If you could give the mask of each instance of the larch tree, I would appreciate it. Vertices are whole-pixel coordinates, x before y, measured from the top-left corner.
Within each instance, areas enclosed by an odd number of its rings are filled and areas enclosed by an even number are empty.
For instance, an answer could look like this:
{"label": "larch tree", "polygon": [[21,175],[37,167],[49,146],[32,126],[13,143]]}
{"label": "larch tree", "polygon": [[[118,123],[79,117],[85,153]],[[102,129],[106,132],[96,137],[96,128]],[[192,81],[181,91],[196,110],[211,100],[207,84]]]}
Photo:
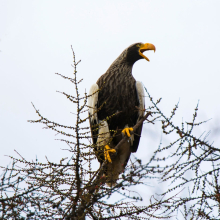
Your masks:
{"label": "larch tree", "polygon": [[[91,134],[88,119],[88,100],[89,96],[86,92],[82,97],[79,93],[80,80],[78,80],[77,67],[80,62],[76,62],[74,50],[73,55],[73,78],[67,77],[61,74],[56,74],[75,85],[75,95],[60,92],[75,105],[75,112],[76,120],[75,124],[65,125],[53,121],[46,117],[34,106],[38,119],[28,121],[32,123],[38,123],[58,134],[58,140],[65,143],[69,156],[55,163],[47,159],[46,164],[37,160],[29,161],[18,153],[18,158],[12,157],[12,166],[3,167],[0,188],[0,219],[103,219],[214,219],[220,219],[220,188],[219,184],[220,158],[220,149],[208,140],[209,133],[204,133],[199,137],[194,134],[195,129],[205,122],[197,122],[198,104],[196,107],[190,122],[183,122],[178,126],[174,121],[175,114],[178,109],[177,103],[171,111],[171,115],[167,116],[161,111],[162,99],[155,101],[145,87],[146,95],[152,105],[146,106],[144,118],[133,127],[133,133],[144,121],[144,125],[160,123],[163,134],[169,137],[170,145],[159,144],[148,162],[133,156],[124,171],[120,176],[116,184],[110,187],[106,183],[106,178],[104,174],[108,160],[98,167],[97,159],[94,150],[94,145],[91,141]],[[169,186],[162,194],[154,194],[149,198],[143,198],[140,192],[133,190],[135,186],[142,185],[147,188],[146,183],[155,178]],[[126,135],[115,148],[116,153],[112,155],[113,159],[123,142],[128,141]]]}

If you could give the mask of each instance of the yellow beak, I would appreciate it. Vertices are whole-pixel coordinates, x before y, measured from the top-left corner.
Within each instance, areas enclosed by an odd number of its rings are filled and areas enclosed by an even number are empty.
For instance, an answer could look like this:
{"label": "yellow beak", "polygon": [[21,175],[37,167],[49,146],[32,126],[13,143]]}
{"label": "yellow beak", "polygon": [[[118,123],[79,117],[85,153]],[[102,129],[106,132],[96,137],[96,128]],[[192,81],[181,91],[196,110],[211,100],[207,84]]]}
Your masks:
{"label": "yellow beak", "polygon": [[148,61],[151,61],[142,53],[145,51],[150,50],[154,50],[155,53],[156,49],[154,45],[149,43],[144,43],[146,44],[141,44],[139,51],[140,56],[141,56]]}

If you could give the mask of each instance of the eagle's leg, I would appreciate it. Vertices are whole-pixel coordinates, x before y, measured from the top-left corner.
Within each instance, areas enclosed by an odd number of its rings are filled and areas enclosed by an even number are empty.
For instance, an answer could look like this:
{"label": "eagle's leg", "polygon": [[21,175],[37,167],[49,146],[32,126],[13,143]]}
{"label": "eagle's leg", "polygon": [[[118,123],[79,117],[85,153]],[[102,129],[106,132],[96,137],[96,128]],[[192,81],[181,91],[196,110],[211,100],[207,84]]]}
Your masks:
{"label": "eagle's leg", "polygon": [[133,128],[132,127],[128,128],[130,127],[125,127],[122,131],[122,132],[125,136],[126,133],[128,137],[131,137],[130,131],[133,131]]}
{"label": "eagle's leg", "polygon": [[104,145],[104,156],[105,160],[106,160],[111,163],[112,163],[112,161],[110,157],[109,153],[115,153],[116,151],[115,149],[111,148],[110,149],[110,145],[109,147],[111,141],[110,140],[111,138],[108,125],[106,121],[102,121],[99,126],[99,131],[98,135],[97,144],[98,148],[103,150],[102,146],[103,147]]}
{"label": "eagle's leg", "polygon": [[115,149],[111,149],[108,145],[105,145],[104,152],[105,160],[108,160],[108,162],[112,163],[112,161],[110,157],[109,153],[114,153],[117,151]]}

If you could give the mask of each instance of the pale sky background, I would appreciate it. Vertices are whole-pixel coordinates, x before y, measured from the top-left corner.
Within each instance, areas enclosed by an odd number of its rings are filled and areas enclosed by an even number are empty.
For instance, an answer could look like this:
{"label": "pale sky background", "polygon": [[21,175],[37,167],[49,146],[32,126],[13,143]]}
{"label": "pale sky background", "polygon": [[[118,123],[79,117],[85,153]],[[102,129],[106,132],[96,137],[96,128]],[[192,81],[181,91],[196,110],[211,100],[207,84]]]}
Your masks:
{"label": "pale sky background", "polygon": [[[206,120],[212,118],[212,120],[198,130],[198,134],[210,130],[216,131],[213,136],[215,143],[219,144],[220,103],[219,99],[220,91],[220,67],[219,63],[220,39],[220,0],[206,0],[152,1],[146,0],[140,1],[128,0],[66,1],[0,0],[0,140],[0,165],[6,165],[9,161],[4,155],[16,156],[15,149],[23,156],[28,159],[33,159],[37,156],[39,160],[44,160],[46,154],[51,160],[58,161],[68,152],[59,150],[67,146],[55,140],[56,137],[53,132],[42,129],[42,125],[30,124],[26,120],[37,119],[31,101],[47,118],[71,125],[75,124],[73,116],[70,112],[74,112],[76,108],[55,90],[68,92],[73,94],[75,88],[70,83],[55,75],[56,72],[69,76],[73,73],[70,44],[75,50],[77,60],[81,59],[78,70],[78,78],[84,78],[81,88],[81,95],[86,90],[107,70],[110,65],[126,47],[136,42],[152,43],[157,47],[156,54],[150,51],[144,53],[151,61],[141,60],[134,65],[133,74],[136,80],[142,81],[155,100],[162,97],[161,107],[165,113],[170,113],[174,105],[180,100],[180,108],[175,122],[190,121],[196,105],[199,99],[199,120]],[[149,158],[160,142],[161,134],[159,122],[157,126],[145,125],[144,132],[136,157]],[[162,137],[165,142],[167,137]]]}

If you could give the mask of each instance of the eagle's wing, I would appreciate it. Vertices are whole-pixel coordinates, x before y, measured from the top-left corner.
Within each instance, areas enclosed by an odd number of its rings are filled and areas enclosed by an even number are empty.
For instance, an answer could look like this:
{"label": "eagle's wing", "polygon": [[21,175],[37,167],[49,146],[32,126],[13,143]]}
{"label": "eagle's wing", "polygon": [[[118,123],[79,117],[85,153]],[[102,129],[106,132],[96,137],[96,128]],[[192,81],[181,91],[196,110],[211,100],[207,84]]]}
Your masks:
{"label": "eagle's wing", "polygon": [[96,144],[97,140],[98,132],[98,125],[99,123],[97,111],[98,98],[98,94],[99,86],[97,84],[93,84],[90,89],[89,94],[88,100],[89,112],[89,116],[90,126],[93,142],[93,144]]}
{"label": "eagle's wing", "polygon": [[[144,115],[145,105],[145,100],[144,89],[142,83],[138,81],[136,81],[136,87],[138,102],[139,103],[138,108],[139,108],[138,111],[136,124]],[[134,138],[133,145],[131,147],[132,152],[136,152],[138,148],[139,143],[142,130],[143,123],[142,125],[138,127],[135,133]]]}
{"label": "eagle's wing", "polygon": [[104,160],[104,146],[109,145],[111,148],[110,139],[110,135],[108,123],[104,120],[99,120],[98,115],[98,107],[97,109],[98,103],[98,97],[99,87],[97,84],[93,84],[90,89],[89,94],[88,101],[89,113],[89,117],[91,133],[95,152],[97,159],[101,164]]}

